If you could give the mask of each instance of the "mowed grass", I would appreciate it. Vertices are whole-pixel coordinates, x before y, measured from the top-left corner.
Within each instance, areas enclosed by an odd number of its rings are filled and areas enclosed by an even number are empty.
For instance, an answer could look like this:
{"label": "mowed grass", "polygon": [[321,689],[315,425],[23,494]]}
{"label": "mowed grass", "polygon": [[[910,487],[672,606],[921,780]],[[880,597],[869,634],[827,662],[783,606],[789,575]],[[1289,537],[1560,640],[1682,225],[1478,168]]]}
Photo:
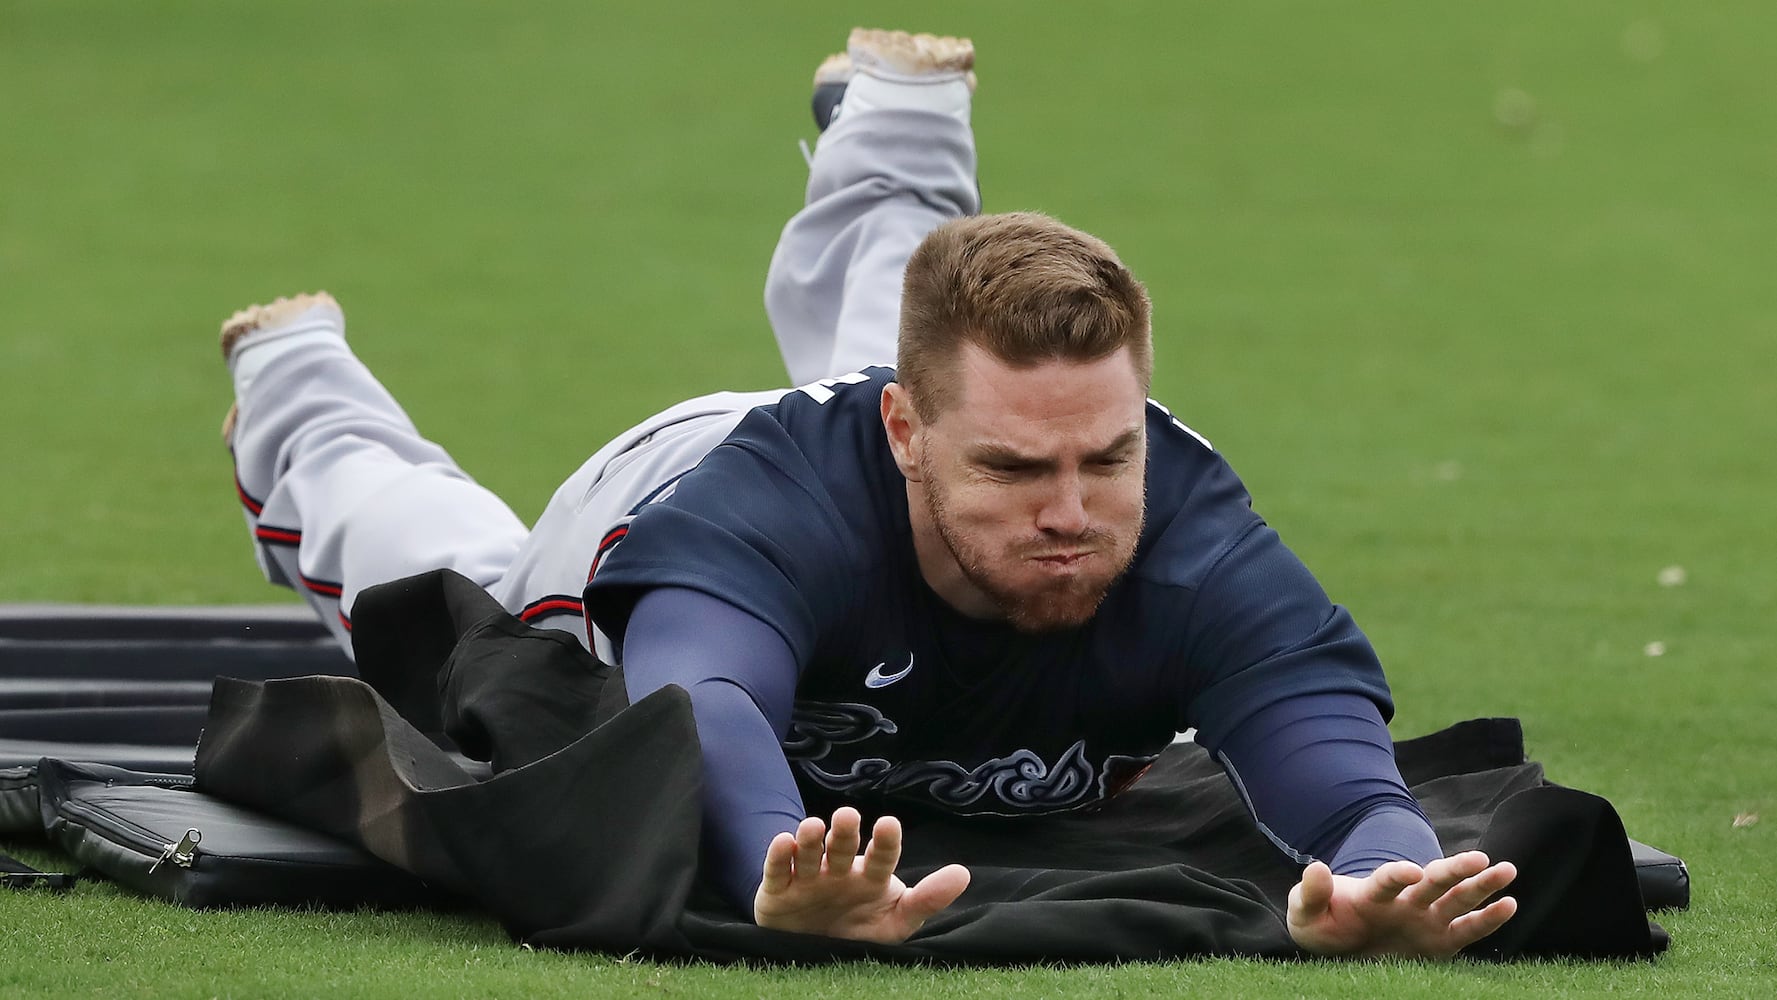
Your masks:
{"label": "mowed grass", "polygon": [[609,434],[685,394],[782,383],[758,293],[776,230],[801,201],[808,71],[858,21],[971,33],[982,50],[976,120],[988,209],[1040,208],[1107,237],[1146,281],[1156,301],[1157,394],[1230,456],[1272,522],[1367,629],[1391,671],[1403,737],[1475,715],[1519,715],[1552,777],[1611,797],[1634,835],[1685,855],[1696,879],[1693,910],[1665,918],[1675,946],[1657,965],[1465,965],[1210,962],[1069,970],[719,969],[523,951],[477,915],[193,913],[91,885],[70,897],[0,894],[1,995],[1141,995],[1766,994],[1777,970],[1773,647],[1777,396],[1772,87],[1777,20],[1765,4],[1412,4],[785,4],[155,3],[0,2],[0,601],[247,602],[277,599],[254,572],[215,430],[229,393],[213,344],[217,321],[244,303],[320,286],[342,298],[356,347],[431,435],[528,519],[560,479]]}

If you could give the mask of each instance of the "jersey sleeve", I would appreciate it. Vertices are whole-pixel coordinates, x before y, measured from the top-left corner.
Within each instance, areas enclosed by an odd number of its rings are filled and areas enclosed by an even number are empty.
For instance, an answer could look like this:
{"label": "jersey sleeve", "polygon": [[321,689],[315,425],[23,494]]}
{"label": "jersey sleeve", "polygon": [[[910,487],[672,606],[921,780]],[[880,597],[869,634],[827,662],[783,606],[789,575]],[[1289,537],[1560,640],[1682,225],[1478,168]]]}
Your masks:
{"label": "jersey sleeve", "polygon": [[1393,701],[1374,649],[1348,611],[1330,601],[1316,579],[1257,512],[1238,476],[1220,456],[1201,448],[1180,453],[1180,462],[1192,462],[1188,495],[1176,500],[1155,548],[1155,578],[1173,593],[1166,686],[1171,690],[1181,724],[1198,729],[1198,742],[1213,752],[1231,731],[1268,705],[1306,694],[1358,694],[1374,703],[1385,721],[1393,715]]}
{"label": "jersey sleeve", "polygon": [[624,681],[632,703],[670,683],[682,687],[689,694],[703,758],[702,837],[706,872],[737,911],[750,916],[768,845],[777,833],[795,830],[805,814],[803,804],[780,742],[789,729],[797,672],[791,653],[776,632],[752,616],[706,594],[675,588],[653,589],[637,603],[625,637]]}
{"label": "jersey sleeve", "polygon": [[1390,736],[1373,701],[1355,694],[1314,694],[1289,697],[1269,704],[1232,729],[1214,753],[1260,827],[1261,831],[1297,863],[1325,859],[1335,874],[1361,876],[1392,860],[1407,860],[1423,865],[1443,855],[1436,835],[1397,770]]}
{"label": "jersey sleeve", "polygon": [[800,665],[806,664],[821,641],[823,629],[842,619],[857,576],[857,548],[830,496],[782,427],[764,411],[755,410],[694,469],[637,511],[622,541],[609,552],[584,591],[586,612],[593,624],[614,640],[623,635],[633,606],[641,594],[655,587],[677,587],[700,591],[744,611],[778,631]]}
{"label": "jersey sleeve", "polygon": [[1213,751],[1226,735],[1264,707],[1294,697],[1317,694],[1355,694],[1373,701],[1385,722],[1393,713],[1392,701],[1377,655],[1348,612],[1330,601],[1314,577],[1270,527],[1256,520],[1233,542],[1198,587],[1187,613],[1183,656],[1188,664],[1184,721],[1198,729],[1200,742]]}
{"label": "jersey sleeve", "polygon": [[1179,615],[1168,682],[1182,724],[1197,728],[1197,740],[1222,764],[1267,836],[1299,862],[1323,857],[1341,874],[1364,874],[1390,859],[1424,863],[1440,855],[1437,839],[1400,776],[1385,725],[1394,708],[1377,654],[1347,610],[1333,603],[1307,568],[1252,508],[1249,495],[1230,467],[1204,449],[1183,457],[1197,463],[1186,495],[1160,541]]}

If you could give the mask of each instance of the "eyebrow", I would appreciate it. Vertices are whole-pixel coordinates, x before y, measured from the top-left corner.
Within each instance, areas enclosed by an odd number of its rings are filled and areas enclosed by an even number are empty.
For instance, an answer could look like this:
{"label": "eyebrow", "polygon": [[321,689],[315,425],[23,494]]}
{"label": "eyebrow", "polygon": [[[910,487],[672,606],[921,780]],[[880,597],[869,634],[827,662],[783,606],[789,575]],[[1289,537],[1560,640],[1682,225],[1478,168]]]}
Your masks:
{"label": "eyebrow", "polygon": [[[1026,455],[1006,445],[995,443],[986,443],[971,449],[970,456],[971,460],[978,463],[1014,465],[1042,469],[1053,468],[1057,463],[1051,459]],[[1086,455],[1087,461],[1117,457],[1140,442],[1142,430],[1139,426],[1125,431],[1106,446]]]}

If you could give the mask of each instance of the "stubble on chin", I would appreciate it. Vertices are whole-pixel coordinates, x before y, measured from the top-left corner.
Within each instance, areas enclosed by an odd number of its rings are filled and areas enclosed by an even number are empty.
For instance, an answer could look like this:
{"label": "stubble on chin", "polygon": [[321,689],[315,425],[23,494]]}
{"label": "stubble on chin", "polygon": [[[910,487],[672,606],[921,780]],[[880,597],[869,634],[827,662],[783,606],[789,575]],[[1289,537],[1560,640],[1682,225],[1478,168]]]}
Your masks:
{"label": "stubble on chin", "polygon": [[[1082,540],[1100,542],[1099,551],[1109,551],[1116,564],[1114,571],[1104,576],[1060,578],[1032,591],[1020,591],[996,576],[992,569],[990,556],[971,544],[953,525],[945,499],[934,478],[928,475],[919,487],[930,517],[939,537],[966,578],[995,603],[1005,620],[1021,633],[1050,633],[1080,627],[1090,621],[1114,584],[1129,567],[1135,549],[1132,541],[1118,538],[1102,531],[1089,532]],[[1006,556],[1008,564],[1020,564],[1023,559],[1016,548]]]}
{"label": "stubble on chin", "polygon": [[1067,581],[1066,585],[1048,589],[1029,595],[995,595],[1010,624],[1018,631],[1037,634],[1062,631],[1083,626],[1093,617],[1108,592],[1112,579],[1103,581]]}

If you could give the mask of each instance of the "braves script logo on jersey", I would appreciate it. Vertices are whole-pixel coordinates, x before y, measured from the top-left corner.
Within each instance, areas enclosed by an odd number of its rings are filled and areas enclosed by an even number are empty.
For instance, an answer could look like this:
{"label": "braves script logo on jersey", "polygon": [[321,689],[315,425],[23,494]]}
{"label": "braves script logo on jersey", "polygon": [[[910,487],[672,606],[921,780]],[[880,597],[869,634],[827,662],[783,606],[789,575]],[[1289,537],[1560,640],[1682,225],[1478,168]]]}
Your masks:
{"label": "braves script logo on jersey", "polygon": [[794,705],[789,736],[782,743],[786,755],[792,759],[819,759],[828,755],[834,745],[858,742],[879,734],[896,734],[899,728],[873,706],[863,704],[810,702],[799,700]]}
{"label": "braves script logo on jersey", "polygon": [[[830,770],[821,766],[837,747],[900,732],[896,724],[873,705],[800,701],[794,707],[789,737],[782,743],[786,754],[810,781],[841,794],[872,793],[927,798],[961,814],[1016,815],[1090,808],[1127,787],[1157,756],[1131,757],[1111,754],[1100,766],[1088,759],[1085,739],[1074,741],[1052,765],[1030,749],[1020,749],[970,767],[948,760],[912,760],[898,762],[875,756],[833,762],[844,770]],[[912,670],[910,665],[893,675],[880,675],[881,663],[866,678],[887,677],[890,684]]]}
{"label": "braves script logo on jersey", "polygon": [[893,674],[884,674],[883,669],[886,665],[887,661],[880,662],[868,672],[865,679],[865,687],[873,689],[878,689],[888,687],[910,674],[913,668],[914,656],[910,653],[906,666]]}
{"label": "braves script logo on jersey", "polygon": [[864,758],[854,761],[846,773],[827,772],[812,761],[802,762],[803,772],[822,786],[846,794],[870,789],[888,795],[917,789],[949,808],[974,812],[995,812],[992,807],[969,809],[990,793],[996,801],[1021,813],[1062,810],[1077,805],[1095,785],[1096,769],[1086,760],[1084,739],[1074,742],[1052,766],[1032,751],[1023,748],[1003,757],[992,758],[970,769],[951,761],[914,761],[897,764],[881,758]]}

